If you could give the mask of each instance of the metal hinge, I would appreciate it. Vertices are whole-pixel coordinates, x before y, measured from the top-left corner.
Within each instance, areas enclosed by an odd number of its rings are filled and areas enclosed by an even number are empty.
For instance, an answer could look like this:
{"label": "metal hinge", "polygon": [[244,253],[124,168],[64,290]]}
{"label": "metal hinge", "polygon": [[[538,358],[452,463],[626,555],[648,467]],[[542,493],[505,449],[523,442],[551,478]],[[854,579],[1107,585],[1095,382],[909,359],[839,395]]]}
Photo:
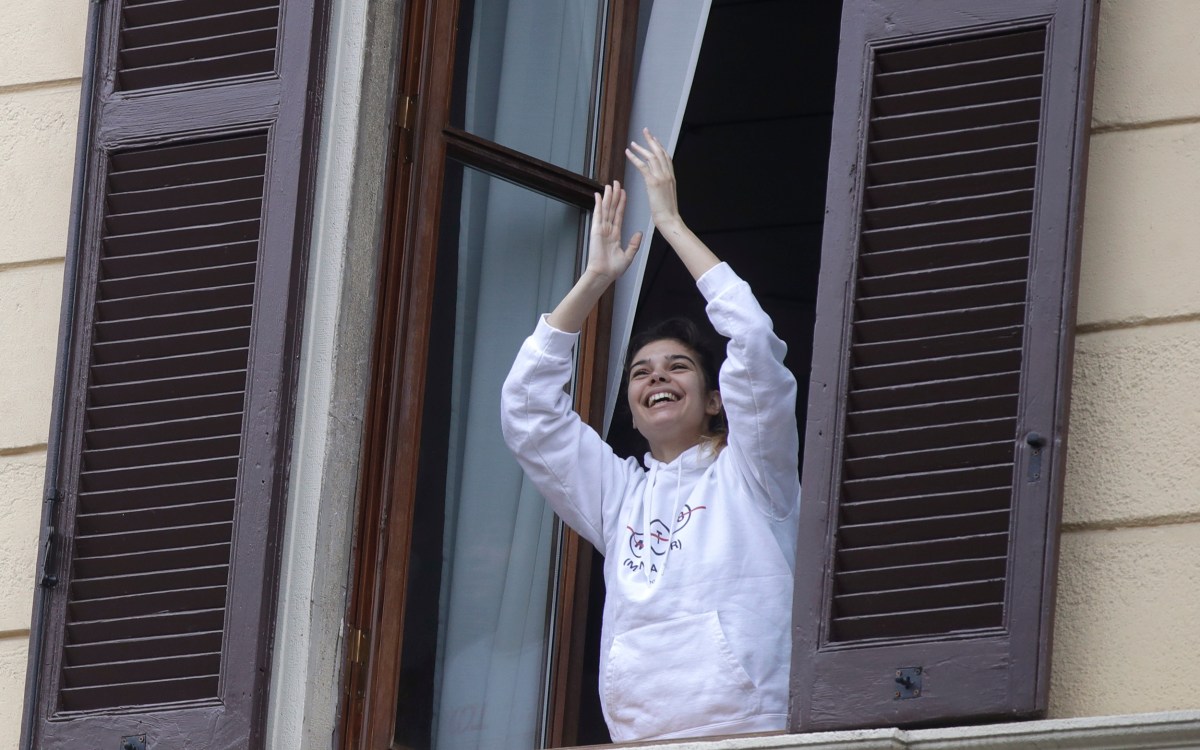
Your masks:
{"label": "metal hinge", "polygon": [[349,628],[348,632],[347,649],[350,661],[354,664],[361,665],[365,664],[368,650],[369,638],[369,631],[362,630],[355,628]]}
{"label": "metal hinge", "polygon": [[[58,584],[59,580],[57,575],[59,535],[52,521],[46,530],[45,541],[45,547],[42,558],[42,575],[39,584],[44,588],[52,588]],[[56,505],[60,499],[59,492],[55,489],[49,492],[45,499],[45,504]],[[56,518],[57,510],[51,508],[50,513],[50,519]]]}
{"label": "metal hinge", "polygon": [[414,96],[402,95],[398,103],[397,120],[399,132],[399,140],[398,147],[401,151],[400,156],[405,164],[413,162],[414,133],[416,114],[416,101]]}

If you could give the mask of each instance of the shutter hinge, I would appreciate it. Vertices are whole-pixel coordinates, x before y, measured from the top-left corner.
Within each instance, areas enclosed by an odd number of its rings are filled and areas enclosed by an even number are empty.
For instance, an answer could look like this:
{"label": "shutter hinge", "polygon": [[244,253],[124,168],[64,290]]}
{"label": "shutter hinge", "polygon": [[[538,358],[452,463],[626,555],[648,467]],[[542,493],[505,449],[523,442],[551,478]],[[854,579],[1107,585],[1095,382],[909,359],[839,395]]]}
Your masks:
{"label": "shutter hinge", "polygon": [[414,96],[402,95],[398,103],[397,120],[399,132],[399,142],[398,147],[401,151],[400,156],[405,164],[413,162],[414,133],[416,114],[416,101]]}
{"label": "shutter hinge", "polygon": [[369,641],[369,632],[355,628],[348,629],[348,636],[347,649],[351,663],[359,665],[365,664]]}
{"label": "shutter hinge", "polygon": [[[57,567],[57,558],[59,542],[59,535],[55,526],[52,521],[47,527],[42,566],[42,573],[39,585],[44,588],[51,588],[57,585],[59,581],[56,571]],[[45,503],[53,505],[59,503],[60,497],[57,489],[52,489],[45,499]],[[51,509],[48,516],[52,519],[57,518],[57,510]]]}
{"label": "shutter hinge", "polygon": [[367,679],[367,664],[369,652],[369,631],[348,627],[347,632],[347,641],[346,645],[349,662],[347,689],[349,698],[354,701],[359,702],[365,699]]}

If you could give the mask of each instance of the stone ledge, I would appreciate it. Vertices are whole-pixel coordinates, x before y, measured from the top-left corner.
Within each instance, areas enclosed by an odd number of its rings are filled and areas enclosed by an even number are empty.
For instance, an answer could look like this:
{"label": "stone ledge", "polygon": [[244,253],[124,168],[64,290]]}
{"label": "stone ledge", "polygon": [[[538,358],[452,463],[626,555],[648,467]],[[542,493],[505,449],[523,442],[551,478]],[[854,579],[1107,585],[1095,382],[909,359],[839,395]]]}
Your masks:
{"label": "stone ledge", "polygon": [[1181,748],[1200,748],[1200,710],[1174,712],[1034,721],[989,725],[916,730],[884,729],[746,737],[718,740],[693,740],[669,743],[640,743],[615,747],[651,747],[657,750],[948,750],[962,748],[977,750],[1014,750],[1020,748],[1075,750],[1119,750]]}

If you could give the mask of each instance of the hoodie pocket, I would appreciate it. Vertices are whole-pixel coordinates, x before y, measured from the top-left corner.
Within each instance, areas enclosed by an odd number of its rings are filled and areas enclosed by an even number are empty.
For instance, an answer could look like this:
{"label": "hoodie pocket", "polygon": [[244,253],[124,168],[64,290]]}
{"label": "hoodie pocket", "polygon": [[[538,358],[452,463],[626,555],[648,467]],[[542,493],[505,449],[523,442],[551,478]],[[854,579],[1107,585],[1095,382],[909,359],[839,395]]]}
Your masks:
{"label": "hoodie pocket", "polygon": [[605,699],[614,741],[649,738],[690,729],[740,720],[759,713],[759,700],[755,686],[728,644],[717,613],[712,611],[640,627],[614,637],[606,670]]}

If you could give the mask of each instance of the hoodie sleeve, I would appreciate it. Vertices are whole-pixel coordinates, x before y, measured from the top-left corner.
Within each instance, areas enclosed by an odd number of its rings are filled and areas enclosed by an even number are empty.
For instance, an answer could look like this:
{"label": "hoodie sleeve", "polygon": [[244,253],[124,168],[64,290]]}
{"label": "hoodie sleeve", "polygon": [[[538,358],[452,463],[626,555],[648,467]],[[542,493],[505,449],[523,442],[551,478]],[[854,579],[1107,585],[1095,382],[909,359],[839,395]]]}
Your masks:
{"label": "hoodie sleeve", "polygon": [[503,386],[501,402],[501,425],[505,441],[530,479],[563,520],[602,552],[606,551],[605,542],[615,527],[620,501],[640,470],[633,459],[622,461],[591,427],[584,424],[572,407],[570,398],[565,389],[570,379],[572,368],[571,352],[578,335],[556,330],[542,316],[533,334],[525,340]]}
{"label": "hoodie sleeve", "polygon": [[708,303],[707,313],[716,330],[729,339],[726,359],[720,370],[720,388],[729,426],[728,447],[737,466],[763,503],[761,510],[778,520],[789,516],[799,505],[800,490],[798,467],[799,440],[795,412],[797,386],[795,378],[783,363],[787,345],[774,334],[771,320],[758,303],[746,282],[738,277],[727,264],[722,263],[707,271],[696,284]]}

